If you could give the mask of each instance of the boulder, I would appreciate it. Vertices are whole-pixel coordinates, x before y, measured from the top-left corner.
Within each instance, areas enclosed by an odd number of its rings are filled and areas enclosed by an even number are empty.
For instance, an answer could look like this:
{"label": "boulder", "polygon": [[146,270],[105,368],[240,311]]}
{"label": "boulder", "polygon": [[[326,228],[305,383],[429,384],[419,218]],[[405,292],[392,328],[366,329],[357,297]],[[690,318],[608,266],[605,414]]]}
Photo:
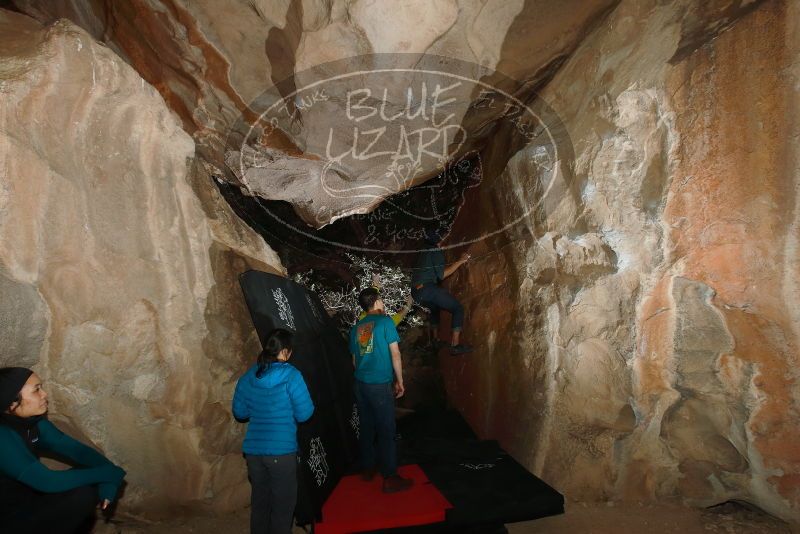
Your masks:
{"label": "boulder", "polygon": [[[795,437],[799,424],[797,352],[800,342],[798,215],[800,184],[798,169],[798,68],[800,7],[794,2],[647,2],[622,0],[587,37],[539,93],[562,120],[575,157],[537,160],[541,148],[532,142],[509,157],[500,146],[488,146],[483,153],[485,179],[463,208],[470,216],[457,219],[451,243],[503,227],[505,232],[470,247],[479,258],[449,280],[450,289],[467,307],[466,338],[477,345],[475,356],[444,367],[448,395],[483,436],[499,437],[504,446],[550,483],[575,498],[680,499],[702,507],[732,499],[746,500],[784,519],[800,520],[800,458]],[[475,284],[488,272],[495,272],[493,286]],[[511,226],[506,223],[527,210],[527,215]]]}
{"label": "boulder", "polygon": [[42,376],[51,400],[50,417],[65,430],[93,444],[129,472],[121,506],[130,512],[165,513],[173,507],[209,503],[222,510],[245,506],[249,494],[245,467],[240,455],[242,426],[234,422],[229,409],[234,381],[258,353],[258,343],[238,286],[237,275],[250,267],[283,273],[279,259],[262,238],[236,217],[221,197],[207,171],[195,160],[195,144],[159,93],[131,67],[85,31],[64,19],[45,28],[27,16],[0,10],[0,248],[0,340],[0,365],[31,365]]}

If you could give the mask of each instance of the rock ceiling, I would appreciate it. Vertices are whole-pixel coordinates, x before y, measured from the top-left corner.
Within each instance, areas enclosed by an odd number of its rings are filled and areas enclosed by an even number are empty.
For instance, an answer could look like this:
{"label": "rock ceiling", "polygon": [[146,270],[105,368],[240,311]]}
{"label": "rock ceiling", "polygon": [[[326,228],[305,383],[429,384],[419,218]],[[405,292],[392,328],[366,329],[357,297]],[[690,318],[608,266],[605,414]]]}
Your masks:
{"label": "rock ceiling", "polygon": [[[506,91],[508,102],[526,103],[616,0],[572,0],[558,3],[547,0],[415,0],[399,3],[392,0],[292,0],[201,0],[190,2],[150,0],[71,2],[16,1],[17,8],[44,21],[66,17],[115,50],[158,90],[197,143],[198,152],[215,175],[240,184],[246,194],[290,202],[304,222],[317,228],[345,215],[373,210],[383,198],[422,182],[442,172],[447,163],[468,156],[484,145],[496,122],[509,113],[508,103],[475,114],[476,103],[487,89]],[[382,68],[382,74],[355,75]]]}

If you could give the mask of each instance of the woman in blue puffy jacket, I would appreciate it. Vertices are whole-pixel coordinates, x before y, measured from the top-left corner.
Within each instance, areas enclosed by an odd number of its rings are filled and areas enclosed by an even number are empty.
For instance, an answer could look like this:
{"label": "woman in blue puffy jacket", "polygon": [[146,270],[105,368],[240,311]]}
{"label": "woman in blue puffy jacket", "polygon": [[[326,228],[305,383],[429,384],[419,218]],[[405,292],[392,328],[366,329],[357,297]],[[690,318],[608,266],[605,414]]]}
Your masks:
{"label": "woman in blue puffy jacket", "polygon": [[314,406],[301,373],[288,362],[292,353],[292,335],[288,330],[276,329],[269,334],[257,362],[238,380],[233,399],[233,415],[239,421],[249,421],[243,445],[251,487],[251,534],[285,534],[291,532],[293,515],[297,497],[297,423],[307,421],[313,413]]}

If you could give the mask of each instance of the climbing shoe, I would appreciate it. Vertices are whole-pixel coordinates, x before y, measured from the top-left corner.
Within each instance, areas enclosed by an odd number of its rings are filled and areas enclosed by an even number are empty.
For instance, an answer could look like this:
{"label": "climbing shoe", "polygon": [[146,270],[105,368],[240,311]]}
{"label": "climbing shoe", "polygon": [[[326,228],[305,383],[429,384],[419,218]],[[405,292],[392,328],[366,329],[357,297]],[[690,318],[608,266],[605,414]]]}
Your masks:
{"label": "climbing shoe", "polygon": [[456,345],[452,345],[450,349],[451,354],[457,355],[458,354],[470,353],[473,349],[471,345],[465,344],[458,344]]}

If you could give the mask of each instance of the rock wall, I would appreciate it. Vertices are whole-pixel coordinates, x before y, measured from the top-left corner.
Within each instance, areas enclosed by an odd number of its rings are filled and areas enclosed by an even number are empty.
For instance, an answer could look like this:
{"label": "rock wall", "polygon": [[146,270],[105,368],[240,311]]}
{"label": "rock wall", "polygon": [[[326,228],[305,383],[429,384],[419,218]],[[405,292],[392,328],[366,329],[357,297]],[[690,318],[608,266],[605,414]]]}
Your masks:
{"label": "rock wall", "polygon": [[250,267],[282,273],[281,263],[266,243],[231,212],[203,167],[194,160],[195,145],[157,91],[115,54],[65,19],[45,28],[26,16],[0,10],[0,342],[0,365],[30,365],[42,375],[51,398],[51,417],[70,432],[90,441],[129,472],[121,506],[134,513],[145,509],[152,515],[182,505],[209,503],[221,510],[245,505],[249,491],[240,450],[243,427],[232,420],[229,409],[234,380],[257,352],[258,344],[238,286],[237,275]]}
{"label": "rock wall", "polygon": [[798,355],[800,340],[798,295],[800,175],[798,171],[800,8],[796,2],[656,2],[624,0],[580,46],[540,94],[563,120],[574,150],[574,158],[557,160],[553,183],[545,182],[534,143],[516,154],[506,165],[502,147],[490,147],[483,157],[489,179],[471,195],[451,241],[495,225],[509,211],[538,201],[540,209],[504,234],[471,246],[476,258],[451,281],[452,292],[463,297],[468,309],[467,337],[478,346],[470,357],[443,360],[449,395],[482,435],[497,437],[514,455],[569,497],[581,499],[650,499],[679,497],[692,504],[708,505],[731,499],[744,499],[786,519],[800,520],[800,477]]}
{"label": "rock wall", "polygon": [[[55,418],[92,441],[131,472],[124,506],[153,513],[177,504],[211,503],[222,510],[245,503],[247,490],[238,449],[241,430],[227,414],[232,381],[257,346],[234,276],[250,266],[281,271],[279,261],[262,240],[233,216],[211,184],[209,173],[224,174],[223,149],[231,127],[267,85],[278,84],[304,68],[343,57],[376,52],[428,52],[497,68],[533,90],[558,113],[570,141],[553,162],[537,139],[511,157],[499,117],[487,117],[493,141],[480,154],[487,180],[470,191],[452,240],[502,226],[509,214],[531,213],[503,231],[470,246],[476,258],[449,282],[468,307],[467,338],[478,347],[472,356],[442,360],[449,395],[482,435],[498,438],[520,460],[573,499],[654,499],[679,497],[698,506],[742,498],[786,519],[800,519],[797,358],[800,343],[798,98],[799,6],[790,0],[635,0],[579,2],[396,2],[388,23],[385,2],[275,2],[150,0],[77,2],[14,1],[17,7],[48,24],[64,16],[85,30],[59,20],[45,29],[22,15],[3,13],[0,25],[0,174],[0,335],[2,362],[34,365],[49,382]],[[264,141],[284,165],[287,188],[309,159],[292,132],[279,132]]]}

